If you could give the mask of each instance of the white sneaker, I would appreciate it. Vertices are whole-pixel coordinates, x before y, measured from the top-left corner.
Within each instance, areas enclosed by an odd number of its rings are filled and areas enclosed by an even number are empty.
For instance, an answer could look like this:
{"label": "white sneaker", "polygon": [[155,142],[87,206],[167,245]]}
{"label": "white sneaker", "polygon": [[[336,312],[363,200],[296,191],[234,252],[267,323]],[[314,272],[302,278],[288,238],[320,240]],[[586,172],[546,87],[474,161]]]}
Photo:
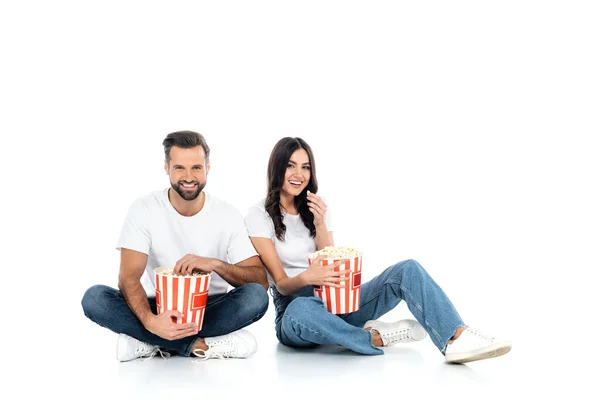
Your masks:
{"label": "white sneaker", "polygon": [[149,359],[154,357],[158,352],[163,358],[167,358],[171,355],[169,353],[161,351],[159,347],[138,340],[125,334],[120,333],[118,338],[117,347],[117,352],[116,356],[119,361],[130,361],[139,358]]}
{"label": "white sneaker", "polygon": [[383,347],[388,347],[398,343],[408,343],[424,339],[427,335],[425,330],[416,320],[406,319],[391,323],[374,320],[367,321],[364,326],[365,329],[370,328],[379,333],[383,343]]}
{"label": "white sneaker", "polygon": [[225,335],[213,337],[208,337],[204,339],[208,349],[206,350],[194,350],[193,354],[205,360],[212,358],[224,359],[229,358],[247,358],[254,354],[257,350],[257,343],[254,337],[249,331],[242,329]]}
{"label": "white sneaker", "polygon": [[445,355],[446,361],[452,363],[462,363],[500,356],[510,351],[513,344],[509,341],[501,341],[492,337],[486,336],[470,328],[468,328],[461,333],[459,338],[448,344],[446,348]]}

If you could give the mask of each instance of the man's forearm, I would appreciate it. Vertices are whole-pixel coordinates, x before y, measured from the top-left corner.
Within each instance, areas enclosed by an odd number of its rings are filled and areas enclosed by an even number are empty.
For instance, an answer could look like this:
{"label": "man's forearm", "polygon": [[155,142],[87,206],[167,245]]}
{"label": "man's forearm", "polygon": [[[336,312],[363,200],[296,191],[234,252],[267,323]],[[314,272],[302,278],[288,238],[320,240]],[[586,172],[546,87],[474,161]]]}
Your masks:
{"label": "man's forearm", "polygon": [[214,271],[232,286],[237,287],[249,283],[259,283],[268,290],[268,282],[264,266],[237,266],[221,261]]}
{"label": "man's forearm", "polygon": [[147,295],[141,283],[138,281],[119,281],[119,288],[123,295],[129,307],[142,323],[145,327],[150,316],[154,315],[150,308]]}

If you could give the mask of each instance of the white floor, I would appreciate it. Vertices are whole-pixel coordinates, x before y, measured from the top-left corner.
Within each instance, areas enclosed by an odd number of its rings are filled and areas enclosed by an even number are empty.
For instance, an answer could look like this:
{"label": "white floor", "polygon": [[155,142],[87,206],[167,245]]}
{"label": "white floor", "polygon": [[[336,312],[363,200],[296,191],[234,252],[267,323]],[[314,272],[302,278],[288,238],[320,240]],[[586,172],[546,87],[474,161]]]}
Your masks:
{"label": "white floor", "polygon": [[[78,2],[60,1],[1,2],[2,58],[0,65],[0,131],[3,135],[3,191],[0,220],[3,316],[0,328],[4,371],[0,376],[0,399],[113,399],[296,398],[336,396],[336,400],[349,398],[432,399],[600,399],[598,384],[598,270],[600,266],[600,149],[598,145],[600,2],[563,1],[453,2],[348,1]],[[513,350],[503,357],[462,365],[448,365],[430,340],[387,349],[384,356],[366,357],[335,347],[300,352],[278,345],[273,331],[273,310],[249,329],[256,335],[260,349],[252,359],[205,361],[177,357],[120,363],[115,358],[116,335],[84,318],[80,298],[92,284],[116,285],[120,257],[114,248],[129,205],[140,195],[167,187],[161,143],[166,133],[186,128],[205,133],[212,152],[207,191],[232,203],[243,214],[264,195],[267,162],[271,148],[283,136],[299,136],[310,142],[319,166],[319,192],[331,200],[337,243],[364,250],[364,281],[396,262],[410,257],[419,261],[442,287],[467,323],[483,332],[513,340]],[[382,319],[392,321],[411,316],[402,305]]]}
{"label": "white floor", "polygon": [[[71,326],[78,333],[69,338],[57,332],[51,332],[58,342],[33,348],[35,353],[24,365],[26,373],[21,375],[20,391],[28,394],[47,395],[52,394],[112,399],[166,399],[175,396],[232,398],[238,396],[305,398],[312,396],[334,395],[340,398],[377,397],[404,398],[412,396],[476,399],[508,399],[512,396],[540,398],[541,395],[578,393],[578,398],[594,398],[581,382],[572,386],[568,371],[575,372],[570,378],[583,376],[575,371],[579,362],[572,365],[553,361],[552,354],[543,352],[545,338],[528,337],[527,332],[514,330],[513,350],[503,357],[461,365],[446,364],[442,356],[428,338],[420,342],[386,349],[384,356],[362,356],[338,347],[326,347],[305,351],[294,350],[277,343],[273,329],[273,309],[272,303],[265,317],[249,327],[259,342],[259,351],[250,359],[200,361],[195,358],[173,357],[167,359],[157,358],[120,363],[115,359],[116,341],[115,334],[90,322],[80,313]],[[384,316],[383,321],[409,317],[408,310],[401,306]],[[586,385],[592,381],[585,378]],[[565,356],[555,353],[554,357]]]}

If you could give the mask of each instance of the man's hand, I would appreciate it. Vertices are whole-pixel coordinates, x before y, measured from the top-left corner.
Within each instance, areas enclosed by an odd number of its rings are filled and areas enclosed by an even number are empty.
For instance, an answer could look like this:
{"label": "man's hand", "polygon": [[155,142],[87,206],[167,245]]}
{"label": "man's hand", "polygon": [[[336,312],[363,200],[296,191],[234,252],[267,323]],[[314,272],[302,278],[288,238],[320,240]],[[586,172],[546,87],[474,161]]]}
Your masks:
{"label": "man's hand", "polygon": [[168,310],[160,314],[151,316],[145,327],[148,330],[154,334],[168,340],[175,340],[194,335],[198,333],[197,327],[196,323],[185,323],[181,324],[175,323],[176,319],[183,317],[183,314],[176,310]]}
{"label": "man's hand", "polygon": [[191,275],[194,270],[206,272],[211,272],[218,267],[221,262],[217,259],[198,256],[191,254],[187,254],[177,262],[174,268],[173,273],[176,275]]}

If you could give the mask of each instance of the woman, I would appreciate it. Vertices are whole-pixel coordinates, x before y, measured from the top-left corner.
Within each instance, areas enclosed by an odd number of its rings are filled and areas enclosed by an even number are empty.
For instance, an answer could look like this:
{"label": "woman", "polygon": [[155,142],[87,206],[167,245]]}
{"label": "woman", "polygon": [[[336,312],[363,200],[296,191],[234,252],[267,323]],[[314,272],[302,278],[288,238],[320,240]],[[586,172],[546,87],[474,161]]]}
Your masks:
{"label": "woman", "polygon": [[[251,240],[267,269],[276,312],[276,332],[278,340],[285,345],[298,348],[315,346],[319,344],[340,345],[361,354],[374,355],[383,354],[381,347],[421,340],[428,335],[449,362],[462,363],[503,355],[511,349],[511,343],[485,336],[467,327],[444,292],[415,260],[402,261],[388,268],[370,281],[361,285],[359,309],[353,313],[337,315],[330,313],[319,298],[313,295],[313,285],[340,287],[341,282],[349,279],[340,272],[334,272],[332,266],[322,266],[323,257],[316,257],[309,266],[308,255],[327,246],[334,246],[333,227],[326,200],[316,195],[318,188],[314,156],[310,146],[300,138],[285,137],[273,147],[269,160],[267,197],[249,210],[246,216],[246,222]],[[401,299],[407,301],[408,308],[417,320],[402,320],[395,323],[387,323],[375,320],[400,304]]]}

